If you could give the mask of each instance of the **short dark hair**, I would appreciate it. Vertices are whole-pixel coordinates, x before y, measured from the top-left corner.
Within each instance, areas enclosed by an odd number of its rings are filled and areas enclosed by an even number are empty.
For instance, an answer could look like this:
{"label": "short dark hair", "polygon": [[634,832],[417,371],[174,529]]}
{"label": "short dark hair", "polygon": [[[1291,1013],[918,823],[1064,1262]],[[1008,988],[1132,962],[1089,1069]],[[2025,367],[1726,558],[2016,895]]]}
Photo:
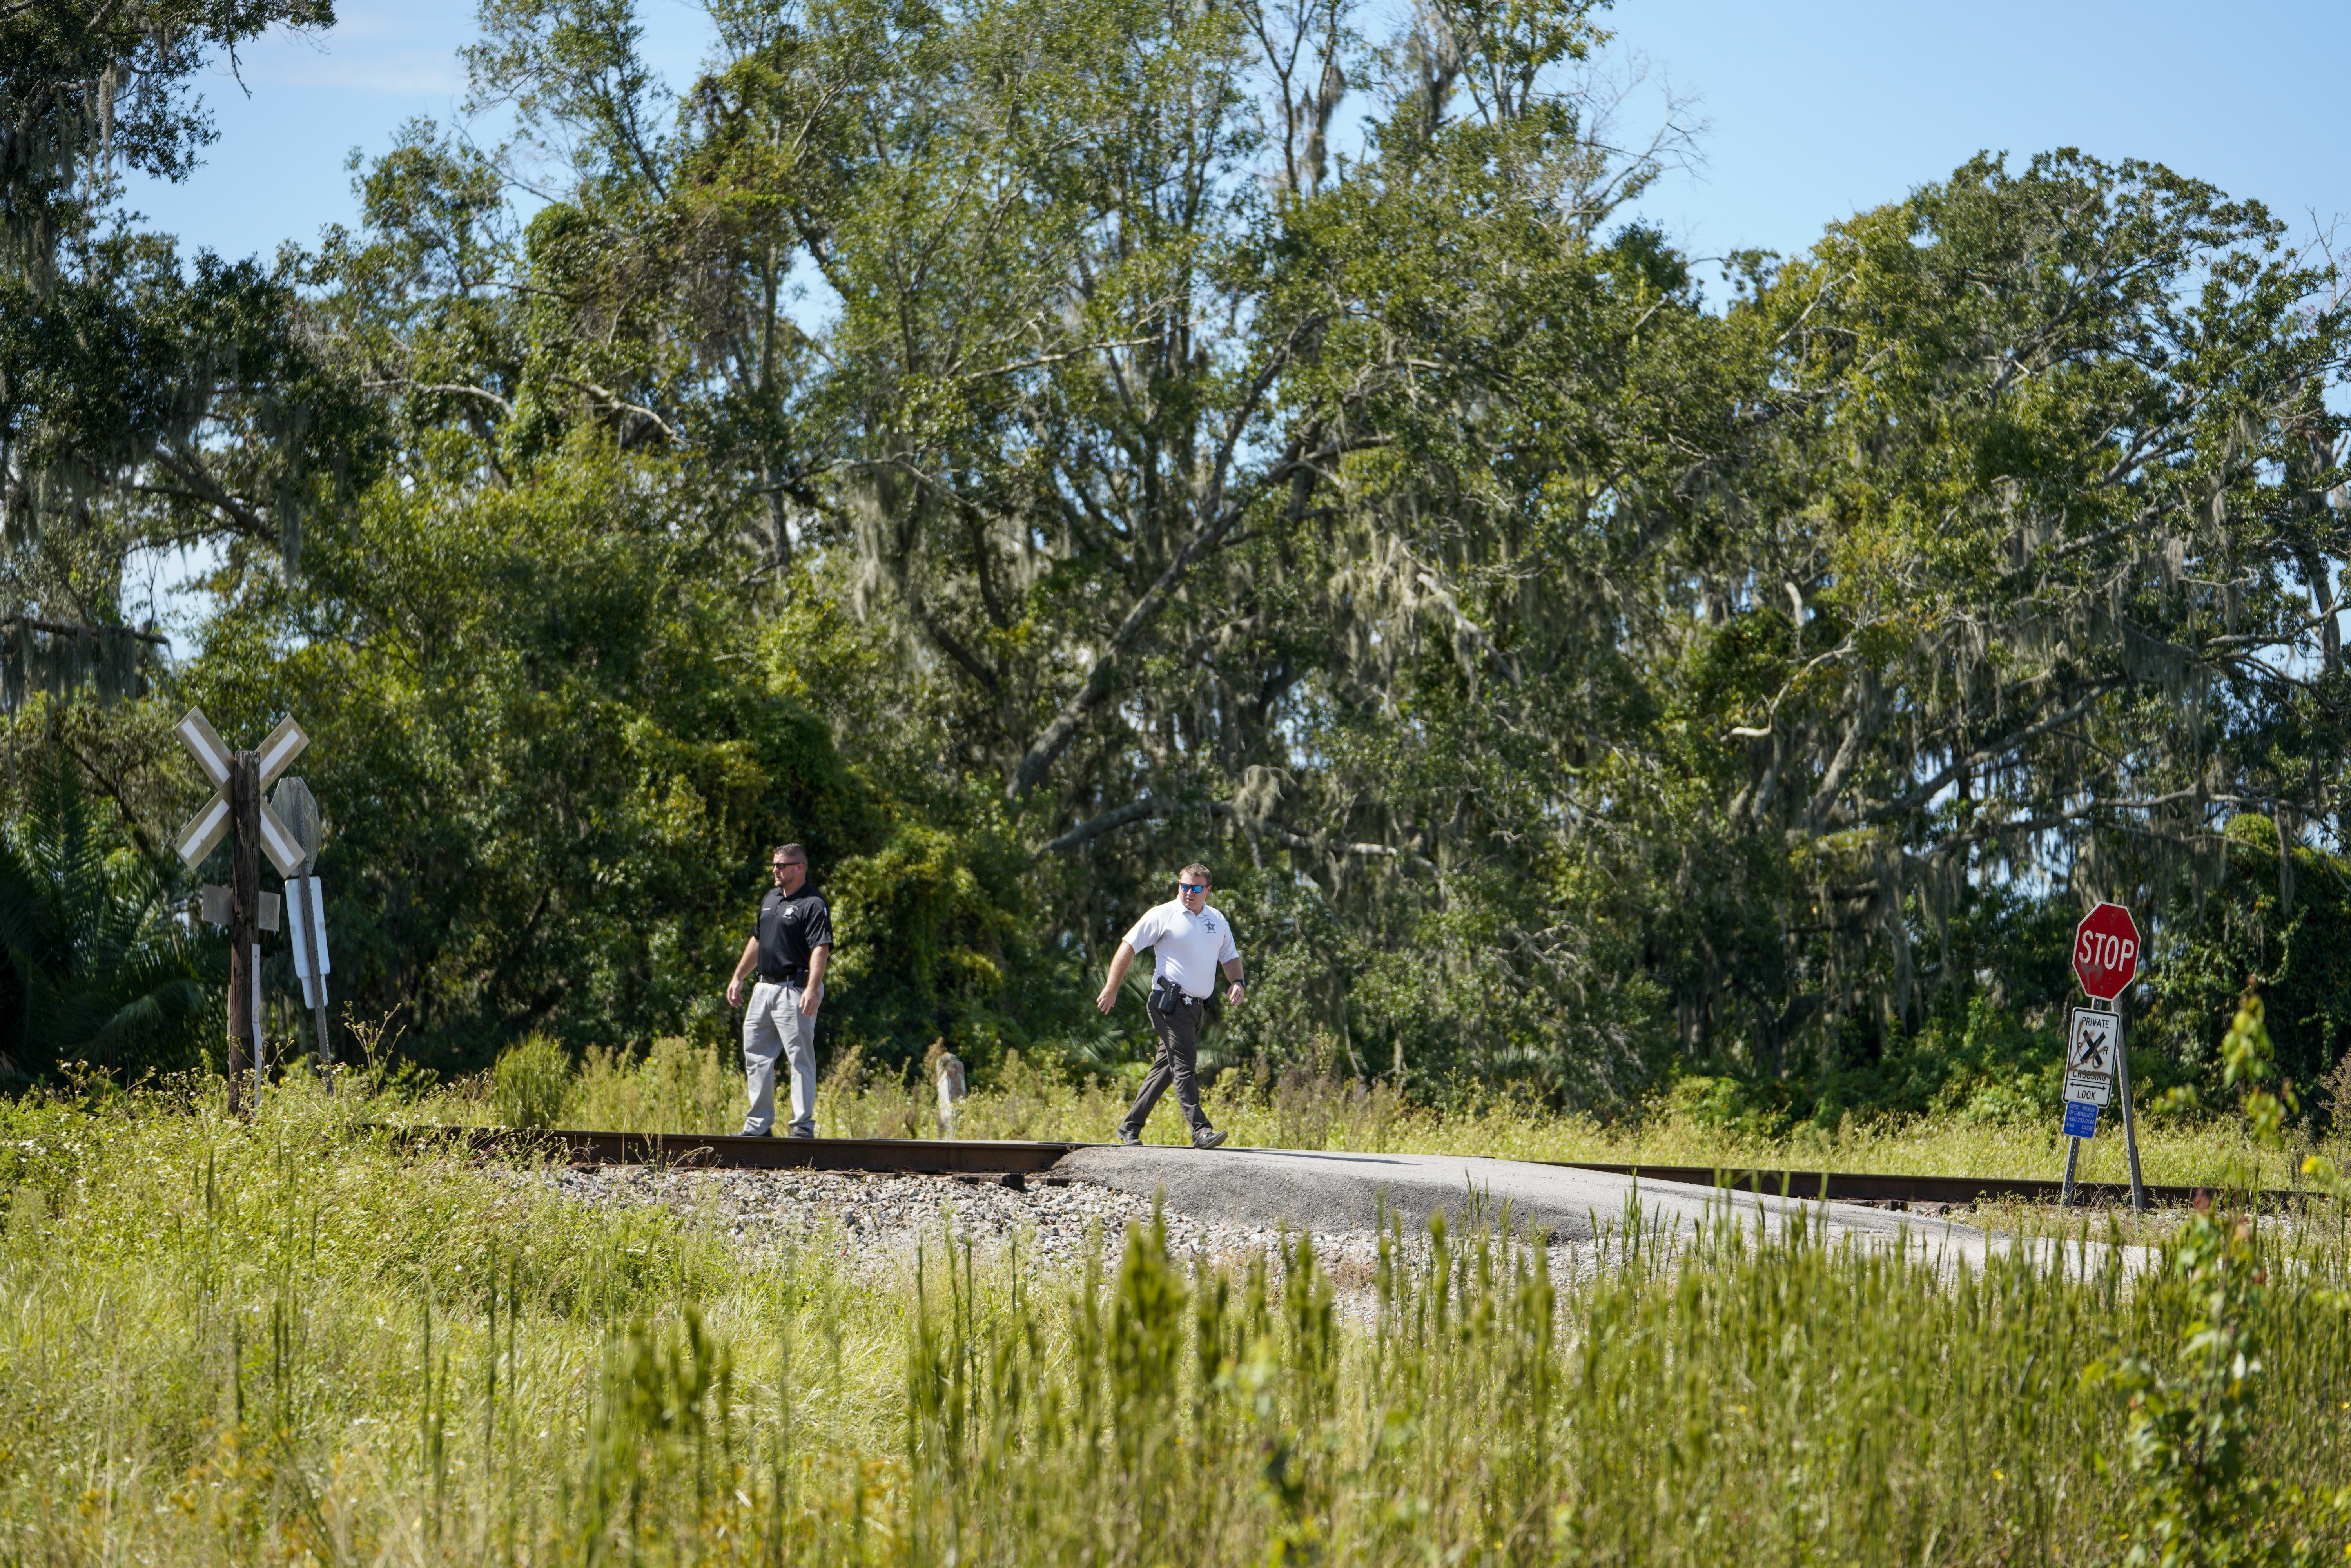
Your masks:
{"label": "short dark hair", "polygon": [[1178,872],[1178,880],[1190,877],[1196,873],[1200,883],[1204,885],[1212,884],[1212,877],[1209,867],[1203,863],[1195,862],[1187,864]]}
{"label": "short dark hair", "polygon": [[789,861],[795,860],[801,863],[807,863],[809,857],[803,846],[795,842],[776,844],[770,852],[771,862],[775,858],[781,857]]}

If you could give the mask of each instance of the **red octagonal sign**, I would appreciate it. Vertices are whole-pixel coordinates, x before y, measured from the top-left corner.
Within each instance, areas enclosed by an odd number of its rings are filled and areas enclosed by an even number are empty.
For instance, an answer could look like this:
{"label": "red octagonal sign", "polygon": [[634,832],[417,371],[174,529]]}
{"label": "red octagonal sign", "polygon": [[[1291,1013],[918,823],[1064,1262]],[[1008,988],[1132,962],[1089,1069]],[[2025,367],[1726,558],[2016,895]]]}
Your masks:
{"label": "red octagonal sign", "polygon": [[2102,902],[2082,919],[2076,929],[2073,955],[2073,967],[2084,989],[2094,998],[2110,1001],[2130,984],[2138,969],[2140,936],[2132,916],[2123,905]]}

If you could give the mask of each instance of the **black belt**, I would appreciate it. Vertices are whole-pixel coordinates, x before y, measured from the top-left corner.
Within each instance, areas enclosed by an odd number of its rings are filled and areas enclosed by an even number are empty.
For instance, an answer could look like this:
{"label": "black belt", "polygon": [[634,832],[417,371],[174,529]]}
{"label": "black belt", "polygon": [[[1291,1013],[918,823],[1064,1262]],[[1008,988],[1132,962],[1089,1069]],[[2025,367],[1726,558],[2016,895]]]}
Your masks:
{"label": "black belt", "polygon": [[1184,990],[1178,983],[1163,978],[1155,981],[1152,990],[1150,1005],[1159,1010],[1172,1010],[1173,1002],[1163,1002],[1162,997],[1171,997],[1193,1005],[1203,1005],[1207,997],[1194,997]]}
{"label": "black belt", "polygon": [[807,979],[807,972],[803,970],[797,973],[776,976],[761,973],[758,977],[761,983],[805,986]]}

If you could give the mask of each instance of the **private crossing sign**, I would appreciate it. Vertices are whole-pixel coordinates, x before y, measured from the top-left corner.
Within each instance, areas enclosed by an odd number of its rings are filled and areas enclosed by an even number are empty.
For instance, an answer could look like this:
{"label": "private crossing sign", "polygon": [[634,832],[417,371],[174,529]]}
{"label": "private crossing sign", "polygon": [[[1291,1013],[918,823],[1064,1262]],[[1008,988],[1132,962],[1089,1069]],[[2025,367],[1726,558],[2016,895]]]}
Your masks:
{"label": "private crossing sign", "polygon": [[2127,908],[2102,900],[2077,925],[2070,956],[2078,981],[2098,1006],[2072,1009],[2068,1033],[2063,1131],[2069,1143],[2060,1201],[2072,1206],[2082,1140],[2095,1136],[2099,1110],[2119,1095],[2134,1209],[2144,1213],[2147,1204],[2137,1145],[2127,1057],[2124,1048],[2123,1022],[2115,1004],[2137,977],[2142,946],[2140,933]]}
{"label": "private crossing sign", "polygon": [[2119,1015],[2081,1008],[2072,1009],[2064,1099],[2070,1103],[2086,1103],[2102,1107],[2110,1104],[2114,1087],[2116,1062],[2121,1052],[2123,1026]]}

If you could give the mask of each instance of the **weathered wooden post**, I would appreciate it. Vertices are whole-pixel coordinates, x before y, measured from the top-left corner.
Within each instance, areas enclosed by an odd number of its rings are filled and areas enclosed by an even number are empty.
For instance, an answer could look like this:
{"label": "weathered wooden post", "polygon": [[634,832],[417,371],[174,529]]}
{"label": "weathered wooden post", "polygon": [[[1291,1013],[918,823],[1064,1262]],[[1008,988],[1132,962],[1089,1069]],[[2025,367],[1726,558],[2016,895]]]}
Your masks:
{"label": "weathered wooden post", "polygon": [[260,899],[257,815],[259,790],[254,786],[257,771],[252,751],[240,751],[232,755],[228,788],[230,809],[230,934],[229,993],[227,1005],[229,1100],[232,1114],[238,1110],[238,1087],[245,1043],[252,1041],[256,1105],[261,1061],[259,1009],[254,1001],[258,972]]}

